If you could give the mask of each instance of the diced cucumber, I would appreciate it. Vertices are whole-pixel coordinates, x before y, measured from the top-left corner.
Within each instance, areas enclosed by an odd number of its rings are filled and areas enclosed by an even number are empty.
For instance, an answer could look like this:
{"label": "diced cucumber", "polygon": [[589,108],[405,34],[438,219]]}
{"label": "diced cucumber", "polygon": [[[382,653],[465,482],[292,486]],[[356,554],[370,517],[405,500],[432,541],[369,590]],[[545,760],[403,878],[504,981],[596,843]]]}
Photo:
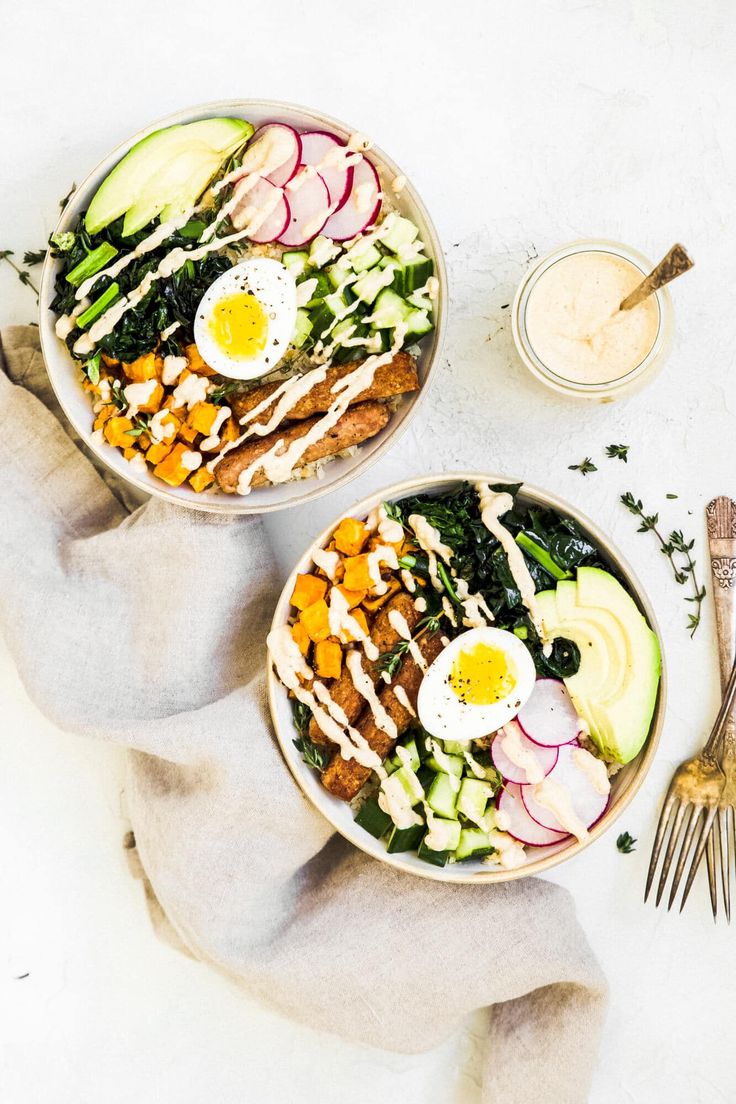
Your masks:
{"label": "diced cucumber", "polygon": [[427,312],[423,310],[413,310],[406,320],[407,334],[421,336],[429,332],[433,328],[433,324]]}
{"label": "diced cucumber", "polygon": [[416,773],[417,778],[425,793],[431,786],[436,776],[436,772],[424,762]]}
{"label": "diced cucumber", "polygon": [[375,303],[372,316],[373,327],[377,329],[392,328],[405,323],[408,316],[413,310],[393,289],[385,288],[378,296]]}
{"label": "diced cucumber", "polygon": [[362,274],[352,285],[352,290],[356,297],[367,304],[373,303],[381,291],[390,283],[388,271],[380,268],[372,268]]}
{"label": "diced cucumber", "polygon": [[465,762],[464,759],[453,755],[444,755],[442,765],[435,759],[434,755],[430,755],[427,760],[428,765],[437,772],[445,772],[450,773],[459,779],[462,775]]}
{"label": "diced cucumber", "polygon": [[424,287],[433,273],[433,263],[430,259],[422,257],[411,260],[404,264],[395,266],[393,281],[391,285],[392,289],[402,296],[406,297]]}
{"label": "diced cucumber", "polygon": [[282,264],[288,269],[295,278],[304,273],[309,265],[309,254],[305,251],[287,251],[282,254],[281,259]]}
{"label": "diced cucumber", "polygon": [[433,308],[432,300],[425,294],[421,294],[421,289],[410,293],[407,297],[408,303],[420,310],[424,310],[431,315]]}
{"label": "diced cucumber", "polygon": [[349,262],[355,272],[360,273],[370,269],[378,265],[381,260],[383,255],[372,243],[359,240],[356,244],[349,249],[345,255],[345,259]]}
{"label": "diced cucumber", "polygon": [[313,333],[316,338],[323,337],[326,331],[332,327],[336,319],[345,314],[348,304],[344,297],[333,291],[323,299],[316,307],[312,308],[311,318],[313,329]]}
{"label": "diced cucumber", "polygon": [[355,274],[346,256],[342,256],[333,264],[326,269],[326,274],[332,287],[336,289],[345,283],[346,280],[352,280]]}
{"label": "diced cucumber", "polygon": [[373,329],[371,332],[371,351],[377,354],[388,351],[391,347],[392,343],[391,331],[388,329]]}
{"label": "diced cucumber", "polygon": [[[420,766],[420,758],[419,753],[415,739],[411,737],[402,745],[410,757],[409,765],[413,771],[417,771]],[[395,750],[384,762],[384,768],[389,774],[403,765],[396,751]]]}
{"label": "diced cucumber", "polygon": [[309,338],[311,334],[313,326],[308,312],[304,309],[298,309],[296,313],[295,329],[290,343],[297,348],[302,348]]}
{"label": "diced cucumber", "polygon": [[320,301],[333,292],[331,285],[326,275],[320,271],[315,273],[306,275],[297,281],[297,301],[299,304],[299,289],[309,284],[310,289],[310,295],[309,300],[305,303],[300,303],[300,306],[312,307],[318,304]]}
{"label": "diced cucumber", "polygon": [[422,823],[405,829],[393,828],[388,838],[386,849],[388,853],[396,853],[414,850],[418,848],[424,834],[426,826]]}
{"label": "diced cucumber", "polygon": [[455,850],[455,860],[460,861],[465,861],[472,858],[479,858],[496,852],[490,834],[477,828],[463,828],[460,833],[459,842]]}
{"label": "diced cucumber", "polygon": [[[429,821],[427,834],[424,838],[424,843],[430,850],[443,851],[454,851],[460,842],[461,826],[458,820],[454,819],[449,820],[439,817],[434,817]],[[430,847],[430,841],[435,844],[434,848]]]}
{"label": "diced cucumber", "polygon": [[392,825],[391,817],[381,809],[376,798],[372,797],[365,801],[354,818],[355,822],[377,839],[381,838]]}
{"label": "diced cucumber", "polygon": [[417,852],[417,856],[424,861],[436,866],[443,867],[446,865],[452,853],[450,850],[436,851],[428,847],[423,839],[419,845]]}
{"label": "diced cucumber", "polygon": [[475,823],[482,821],[485,813],[487,804],[493,795],[493,790],[489,783],[475,778],[463,778],[457,798],[457,810],[469,819]]}
{"label": "diced cucumber", "polygon": [[464,752],[469,748],[469,744],[445,739],[442,742],[443,750],[449,755],[464,757]]}
{"label": "diced cucumber", "polygon": [[412,805],[417,805],[422,799],[422,788],[419,783],[416,775],[410,767],[403,765],[392,773],[391,777],[393,785],[400,785],[403,789],[410,800]]}
{"label": "diced cucumber", "polygon": [[411,220],[397,215],[389,215],[385,221],[385,229],[381,234],[381,241],[391,252],[396,252],[403,246],[413,243],[419,234],[419,230]]}
{"label": "diced cucumber", "polygon": [[309,260],[310,264],[317,268],[322,268],[341,253],[341,246],[323,235],[319,235],[313,239],[310,246],[309,253]]}
{"label": "diced cucumber", "polygon": [[440,816],[449,819],[456,819],[456,793],[453,789],[449,774],[437,773],[434,778],[427,793],[426,800],[431,809]]}

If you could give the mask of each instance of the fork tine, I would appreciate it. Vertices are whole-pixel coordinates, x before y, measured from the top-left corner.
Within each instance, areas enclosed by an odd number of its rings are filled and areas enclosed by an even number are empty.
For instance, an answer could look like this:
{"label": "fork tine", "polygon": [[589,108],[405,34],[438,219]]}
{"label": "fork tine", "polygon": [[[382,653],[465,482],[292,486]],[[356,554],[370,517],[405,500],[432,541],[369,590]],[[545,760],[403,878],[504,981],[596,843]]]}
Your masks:
{"label": "fork tine", "polygon": [[[686,827],[682,844],[673,877],[673,881],[668,901],[668,912],[674,902],[680,883],[686,862],[692,846],[698,826],[701,821],[702,805],[692,805],[691,814]],[[702,823],[701,831],[698,837],[698,845],[702,839]]]}
{"label": "fork tine", "polygon": [[[655,906],[659,905],[662,897],[684,819],[687,813],[692,819],[692,806],[677,803],[675,814],[672,820],[669,839],[666,850],[655,899]],[[689,826],[689,819],[685,827]]]}
{"label": "fork tine", "polygon": [[680,907],[681,912],[687,900],[705,849],[712,836],[712,831],[717,811],[717,806],[713,806],[710,810],[704,810],[704,817],[700,835],[695,846],[695,852],[685,886]]}
{"label": "fork tine", "polygon": [[730,873],[730,866],[733,865],[736,871],[736,811],[732,805],[726,809],[731,830],[729,834],[727,831],[728,840],[727,842],[728,848],[728,865]]}
{"label": "fork tine", "polygon": [[728,830],[729,813],[730,809],[725,807],[722,816],[720,809],[717,815],[722,892],[725,914],[730,925],[730,876]]}
{"label": "fork tine", "polygon": [[711,904],[714,920],[717,918],[717,887],[715,862],[716,838],[715,830],[708,835],[705,849],[708,879]]}
{"label": "fork tine", "polygon": [[650,892],[662,845],[666,827],[676,800],[672,792],[668,792],[659,819],[655,838],[652,850],[647,877],[644,899],[646,903]]}

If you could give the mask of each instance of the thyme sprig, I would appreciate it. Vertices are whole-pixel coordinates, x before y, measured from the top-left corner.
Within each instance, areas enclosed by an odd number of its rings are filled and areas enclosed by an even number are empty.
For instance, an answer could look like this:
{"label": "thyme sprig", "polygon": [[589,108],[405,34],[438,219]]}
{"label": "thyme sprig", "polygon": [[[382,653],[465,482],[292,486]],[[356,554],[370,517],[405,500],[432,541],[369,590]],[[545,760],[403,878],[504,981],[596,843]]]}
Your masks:
{"label": "thyme sprig", "polygon": [[226,398],[241,387],[241,382],[236,380],[225,382],[218,386],[208,393],[207,400],[212,403],[219,404]]}
{"label": "thyme sprig", "polygon": [[619,835],[616,841],[617,848],[621,853],[628,854],[636,850],[634,845],[637,843],[637,839],[633,837],[626,831],[625,831]]}
{"label": "thyme sprig", "polygon": [[13,250],[0,250],[0,260],[4,261],[12,267],[17,274],[21,283],[31,288],[35,294],[38,301],[39,296],[39,292],[38,288],[33,281],[29,272],[25,269],[21,267],[12,259],[15,254]]}
{"label": "thyme sprig", "polygon": [[309,707],[297,700],[293,702],[293,721],[299,737],[292,742],[301,755],[306,764],[316,770],[323,771],[328,764],[330,757],[329,749],[315,743],[308,735],[309,724],[312,715]]}
{"label": "thyme sprig", "polygon": [[585,457],[580,463],[568,465],[568,470],[579,471],[584,476],[591,472],[594,472],[598,470],[596,465],[592,461],[592,457]]}
{"label": "thyme sprig", "polygon": [[126,435],[137,438],[150,432],[150,417],[143,417],[139,416],[133,419],[133,428],[126,431]]}
{"label": "thyme sprig", "polygon": [[695,613],[689,614],[687,625],[692,638],[700,623],[702,604],[706,594],[706,588],[698,583],[696,572],[696,563],[692,556],[695,540],[686,541],[681,530],[673,530],[666,540],[658,527],[659,519],[658,513],[650,514],[645,513],[642,501],[634,498],[630,491],[621,496],[621,502],[632,514],[640,519],[639,532],[653,532],[659,542],[662,553],[666,556],[670,564],[675,581],[684,586],[689,580],[692,588],[692,594],[684,599],[696,605]]}
{"label": "thyme sprig", "polygon": [[613,444],[606,446],[606,457],[619,459],[626,463],[628,462],[628,454],[630,449],[630,445],[620,444]]}
{"label": "thyme sprig", "polygon": [[[377,670],[388,675],[391,680],[399,669],[411,642],[407,640],[400,640],[392,649],[379,655],[376,664]],[[433,633],[439,629],[440,621],[440,616],[434,615],[429,615],[418,622],[415,634],[411,640],[416,641],[426,632]]]}

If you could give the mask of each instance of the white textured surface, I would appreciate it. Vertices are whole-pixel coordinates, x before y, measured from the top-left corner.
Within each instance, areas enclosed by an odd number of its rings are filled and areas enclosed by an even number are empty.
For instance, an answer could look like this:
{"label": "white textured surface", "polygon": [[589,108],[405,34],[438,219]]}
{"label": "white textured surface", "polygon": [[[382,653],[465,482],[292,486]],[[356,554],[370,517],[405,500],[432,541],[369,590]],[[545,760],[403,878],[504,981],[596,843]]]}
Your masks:
{"label": "white textured surface", "polygon": [[[282,2],[256,7],[223,0],[207,15],[191,0],[173,6],[130,0],[114,13],[88,0],[62,8],[48,0],[4,11],[0,67],[0,137],[4,207],[1,248],[38,248],[53,225],[56,201],[110,146],[151,119],[188,103],[234,95],[271,96],[319,106],[371,132],[413,177],[433,214],[451,262],[453,305],[445,356],[427,404],[400,446],[365,478],[332,498],[268,522],[281,543],[284,572],[311,535],[359,495],[406,475],[474,466],[522,476],[571,499],[611,533],[641,576],[660,615],[672,683],[668,723],[656,768],[620,825],[641,839],[637,853],[622,857],[608,837],[553,875],[574,893],[586,929],[612,983],[612,1010],[592,1104],[729,1103],[736,1096],[736,1067],[726,1029],[709,1032],[709,1021],[730,1024],[735,936],[712,923],[702,882],[681,918],[643,907],[640,894],[658,801],[674,763],[694,748],[714,709],[717,688],[711,607],[694,642],[684,632],[685,608],[657,550],[616,502],[630,488],[671,527],[695,535],[704,562],[703,504],[715,493],[736,493],[736,472],[725,442],[734,440],[736,397],[730,360],[733,296],[728,277],[736,159],[733,124],[736,51],[729,0],[627,2],[425,3],[417,5]],[[120,753],[58,733],[34,711],[4,653],[0,665],[3,718],[0,775],[2,909],[0,913],[0,1085],[3,1104],[236,1101],[328,1103],[402,1099],[407,1104],[474,1104],[478,1022],[438,1051],[414,1058],[382,1054],[311,1034],[251,1005],[216,976],[157,943],[150,932],[140,886],[129,878],[122,849]],[[650,389],[620,405],[586,408],[553,398],[528,378],[512,352],[507,305],[530,256],[571,238],[596,234],[622,239],[654,257],[679,238],[691,249],[698,267],[674,289],[678,338],[666,371]],[[29,321],[34,300],[5,269],[0,271],[1,323]],[[605,443],[631,443],[629,466],[602,457]],[[590,454],[600,470],[584,479],[566,466]]]}

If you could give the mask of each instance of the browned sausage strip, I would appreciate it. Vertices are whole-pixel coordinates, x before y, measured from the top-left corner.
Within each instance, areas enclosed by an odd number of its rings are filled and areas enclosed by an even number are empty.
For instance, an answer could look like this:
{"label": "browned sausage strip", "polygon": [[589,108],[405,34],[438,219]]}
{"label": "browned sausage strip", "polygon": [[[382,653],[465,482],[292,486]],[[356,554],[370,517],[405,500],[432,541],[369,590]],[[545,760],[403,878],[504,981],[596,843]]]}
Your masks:
{"label": "browned sausage strip", "polygon": [[[375,371],[371,385],[352,401],[351,406],[363,401],[383,399],[417,390],[419,385],[415,359],[406,352],[398,352],[389,363],[378,367]],[[323,382],[317,384],[288,411],[285,420],[294,421],[306,419],[318,413],[326,412],[337,397],[332,390],[335,383],[348,375],[358,367],[360,362],[352,362],[347,364],[330,366]],[[243,417],[262,402],[281,385],[277,382],[262,385],[232,399],[231,407],[237,418]],[[266,423],[273,413],[275,402],[258,415],[256,422]]]}
{"label": "browned sausage strip", "polygon": [[[393,691],[396,686],[403,687],[411,706],[415,711],[418,691],[424,674],[408,654],[392,683],[379,693],[379,699],[390,717],[396,724],[399,738],[411,724],[413,716],[397,698]],[[344,801],[352,801],[373,772],[353,759],[344,759],[341,754],[335,754],[322,775],[322,783],[328,791]],[[396,741],[376,725],[372,712],[367,707],[360,717],[357,727],[372,749],[384,760],[392,751]],[[430,664],[443,649],[440,632],[420,638],[418,644],[426,662]]]}
{"label": "browned sausage strip", "polygon": [[[307,448],[298,462],[296,470],[315,461],[332,456],[377,434],[389,421],[390,411],[384,404],[376,402],[366,402],[348,409],[333,427],[329,429],[321,439]],[[250,439],[226,453],[215,468],[214,474],[221,489],[227,493],[236,493],[240,474],[258,458],[283,439],[285,449],[294,441],[304,436],[320,421],[319,416],[283,427],[268,435]],[[250,486],[261,486],[269,482],[262,468],[255,470]]]}
{"label": "browned sausage strip", "polygon": [[[399,634],[390,623],[389,614],[392,610],[398,611],[405,619],[411,630],[419,619],[420,613],[415,609],[413,599],[405,592],[398,592],[376,615],[371,630],[370,637],[380,654],[390,651],[401,639]],[[359,717],[364,705],[364,699],[355,688],[349,670],[344,665],[341,675],[327,684],[330,695],[333,701],[342,708],[351,724]],[[310,723],[309,736],[314,743],[323,744],[330,743],[312,718]],[[380,672],[376,664],[364,659],[363,664],[367,674],[371,677],[375,687],[380,676]]]}

